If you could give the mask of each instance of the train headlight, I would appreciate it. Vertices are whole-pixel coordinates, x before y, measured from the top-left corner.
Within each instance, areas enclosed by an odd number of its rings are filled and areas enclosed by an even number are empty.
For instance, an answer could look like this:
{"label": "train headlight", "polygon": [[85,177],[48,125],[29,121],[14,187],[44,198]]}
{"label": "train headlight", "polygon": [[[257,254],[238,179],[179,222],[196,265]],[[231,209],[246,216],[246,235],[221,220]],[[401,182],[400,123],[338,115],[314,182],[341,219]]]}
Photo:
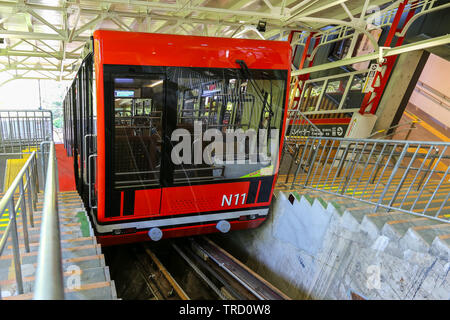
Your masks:
{"label": "train headlight", "polygon": [[159,241],[162,237],[163,233],[160,228],[151,228],[148,233],[149,236],[151,240],[155,241]]}
{"label": "train headlight", "polygon": [[220,232],[225,233],[229,231],[231,227],[231,226],[229,222],[225,220],[222,220],[217,223],[216,227]]}

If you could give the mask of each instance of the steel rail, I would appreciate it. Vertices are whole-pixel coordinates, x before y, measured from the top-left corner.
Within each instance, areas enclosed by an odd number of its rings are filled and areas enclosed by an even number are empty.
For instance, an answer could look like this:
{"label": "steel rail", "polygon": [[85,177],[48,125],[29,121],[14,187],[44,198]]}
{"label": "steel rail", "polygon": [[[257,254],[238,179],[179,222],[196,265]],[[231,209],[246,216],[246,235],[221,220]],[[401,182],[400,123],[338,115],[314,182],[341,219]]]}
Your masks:
{"label": "steel rail", "polygon": [[205,242],[197,245],[207,256],[256,297],[261,300],[290,300],[290,298],[258,275],[218,246],[208,239],[204,238]]}

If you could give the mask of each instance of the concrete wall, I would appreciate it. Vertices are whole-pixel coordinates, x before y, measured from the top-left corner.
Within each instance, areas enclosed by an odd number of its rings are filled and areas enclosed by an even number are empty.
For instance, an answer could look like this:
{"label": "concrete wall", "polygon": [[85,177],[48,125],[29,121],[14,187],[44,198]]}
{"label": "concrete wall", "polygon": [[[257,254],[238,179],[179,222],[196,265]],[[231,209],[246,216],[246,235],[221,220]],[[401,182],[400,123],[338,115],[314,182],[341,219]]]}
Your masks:
{"label": "concrete wall", "polygon": [[419,76],[422,69],[418,70],[419,65],[423,59],[424,51],[420,50],[401,54],[398,57],[388,82],[385,88],[376,113],[378,119],[373,130],[373,132],[391,127],[395,119],[399,120],[408,100],[405,101],[405,95],[409,100],[408,91],[412,91],[412,86],[410,85],[414,78]]}
{"label": "concrete wall", "polygon": [[267,279],[293,299],[350,299],[353,292],[367,299],[450,299],[450,270],[449,255],[440,256],[418,251],[400,245],[400,241],[374,230],[369,223],[359,221],[347,212],[339,214],[335,207],[318,198],[312,202],[308,201],[308,197],[302,197],[291,204],[281,192],[273,203],[270,219],[257,229],[251,230],[236,231],[229,234],[215,236],[214,240],[230,251],[251,268]]}
{"label": "concrete wall", "polygon": [[[419,81],[420,81],[443,94],[450,97],[450,61],[448,61],[435,55],[431,54],[420,76]],[[440,122],[446,127],[450,127],[450,109],[444,107],[415,90],[412,94],[409,102],[415,105],[419,109]]]}

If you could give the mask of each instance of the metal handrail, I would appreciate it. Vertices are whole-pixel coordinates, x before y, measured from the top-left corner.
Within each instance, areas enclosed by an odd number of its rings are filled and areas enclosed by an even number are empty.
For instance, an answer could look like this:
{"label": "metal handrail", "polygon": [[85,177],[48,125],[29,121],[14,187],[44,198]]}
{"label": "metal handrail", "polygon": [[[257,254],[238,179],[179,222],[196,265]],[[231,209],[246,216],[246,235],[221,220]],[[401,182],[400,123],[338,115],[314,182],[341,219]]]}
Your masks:
{"label": "metal handrail", "polygon": [[[446,142],[358,139],[319,137],[306,137],[302,141],[290,164],[286,182],[293,178],[290,188],[307,188],[317,190],[374,205],[374,212],[381,208],[399,211],[444,222],[450,224],[450,178],[450,143]],[[295,164],[296,168],[294,176],[289,176],[291,169]]]}
{"label": "metal handrail", "polygon": [[[3,235],[0,240],[0,257],[6,246],[9,237],[11,234],[12,242],[14,266],[17,289],[18,294],[24,293],[21,269],[21,264],[19,242],[19,236],[17,228],[16,213],[20,209],[21,211],[24,247],[26,252],[30,252],[28,228],[28,223],[34,228],[33,211],[36,210],[37,194],[39,188],[38,183],[36,153],[34,150],[0,201],[0,216],[2,216],[6,210],[9,210],[9,221]],[[14,196],[18,187],[19,189],[19,196],[15,205]],[[0,291],[0,300],[1,298],[1,289]],[[25,177],[26,182],[23,181]]]}
{"label": "metal handrail", "polygon": [[40,241],[38,257],[38,262],[36,274],[36,282],[34,292],[34,300],[60,300],[64,299],[64,294],[62,260],[60,232],[59,222],[57,194],[58,190],[57,183],[57,169],[55,147],[52,141],[50,146],[46,176],[44,199],[40,237]]}
{"label": "metal handrail", "polygon": [[[295,136],[295,132],[299,131],[305,133],[310,131],[306,131],[311,129],[311,135],[318,136],[323,136],[322,132],[305,114],[298,109],[289,109],[288,112],[286,131],[285,139],[288,140],[293,136]],[[296,128],[298,122],[300,123],[299,128]],[[304,133],[303,136],[307,136]],[[294,129],[294,134],[292,133]],[[292,125],[291,123],[292,120]]]}
{"label": "metal handrail", "polygon": [[394,135],[399,127],[408,126],[410,128],[401,130],[402,131],[408,130],[408,132],[404,140],[407,140],[412,130],[417,128],[415,124],[419,124],[422,120],[415,120],[408,122],[395,125],[394,125],[386,129],[379,130],[373,133],[369,136],[366,138],[372,138],[378,134],[386,132],[388,132],[395,129],[395,131],[389,134],[387,134],[381,137],[378,138],[381,139]]}
{"label": "metal handrail", "polygon": [[450,98],[444,94],[430,86],[419,80],[414,90],[421,94],[428,99],[431,100],[437,104],[444,108],[448,111],[450,111]]}

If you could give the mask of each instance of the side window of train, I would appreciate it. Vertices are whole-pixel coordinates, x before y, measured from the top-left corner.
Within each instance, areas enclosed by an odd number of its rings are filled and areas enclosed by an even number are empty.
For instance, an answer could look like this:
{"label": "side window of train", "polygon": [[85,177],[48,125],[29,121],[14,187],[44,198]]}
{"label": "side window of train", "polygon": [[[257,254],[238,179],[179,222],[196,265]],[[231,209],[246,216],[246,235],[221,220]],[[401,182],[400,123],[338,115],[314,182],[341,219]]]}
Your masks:
{"label": "side window of train", "polygon": [[277,159],[282,124],[286,90],[286,72],[275,70],[250,70],[250,75],[246,77],[240,69],[200,68],[169,68],[167,78],[177,84],[177,100],[176,129],[172,135],[173,146],[171,157],[174,167],[173,184],[181,184],[190,182],[234,179],[274,174],[274,162],[266,159]]}
{"label": "side window of train", "polygon": [[162,76],[127,76],[121,75],[113,78],[114,84],[114,171],[114,188],[119,191],[125,188],[150,187],[159,185],[161,160],[162,132],[162,115],[164,100],[163,89],[164,85]]}

